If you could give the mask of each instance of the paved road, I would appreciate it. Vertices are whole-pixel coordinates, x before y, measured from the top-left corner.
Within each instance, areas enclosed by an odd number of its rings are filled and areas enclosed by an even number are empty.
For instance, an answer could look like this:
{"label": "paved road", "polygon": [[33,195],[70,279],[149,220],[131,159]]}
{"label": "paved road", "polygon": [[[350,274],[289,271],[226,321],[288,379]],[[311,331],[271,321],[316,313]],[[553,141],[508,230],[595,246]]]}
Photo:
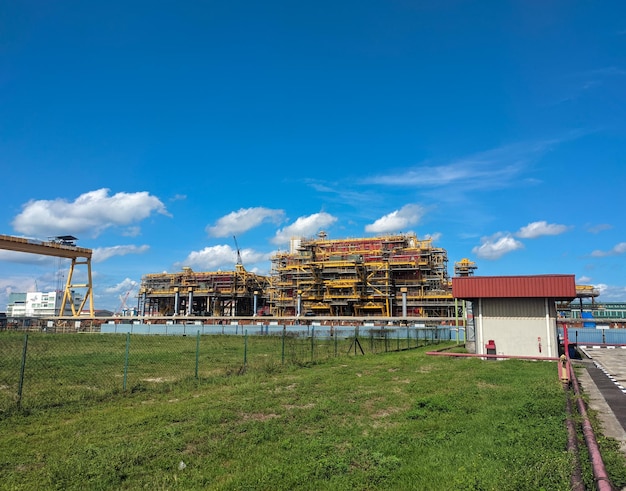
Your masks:
{"label": "paved road", "polygon": [[589,395],[590,407],[598,412],[606,436],[614,438],[621,442],[622,451],[626,454],[626,349],[619,347],[613,349],[589,346],[585,347],[579,346],[580,350],[589,358],[582,361],[587,369],[579,371],[579,381],[585,393]]}

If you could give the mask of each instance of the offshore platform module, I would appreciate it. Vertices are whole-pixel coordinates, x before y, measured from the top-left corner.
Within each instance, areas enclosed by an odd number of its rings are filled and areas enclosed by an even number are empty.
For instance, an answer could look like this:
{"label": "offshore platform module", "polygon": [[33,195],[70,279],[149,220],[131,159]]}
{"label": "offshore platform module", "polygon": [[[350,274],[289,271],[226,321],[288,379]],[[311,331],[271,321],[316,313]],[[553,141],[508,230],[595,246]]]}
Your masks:
{"label": "offshore platform module", "polygon": [[275,255],[272,259],[271,287],[269,291],[269,303],[275,315],[286,316],[301,313],[325,316],[385,316],[450,317],[454,315],[454,305],[447,268],[447,251],[432,245],[432,240],[418,240],[415,235],[397,235],[368,238],[330,240],[322,233],[315,239],[294,241],[290,252]]}
{"label": "offshore platform module", "polygon": [[[183,268],[182,273],[144,275],[140,292],[140,311],[145,315],[245,316],[254,315],[294,316],[305,315],[323,316],[442,317],[454,317],[455,309],[447,267],[447,253],[445,249],[434,247],[431,239],[420,240],[413,234],[351,239],[328,240],[323,232],[314,239],[293,239],[289,252],[275,254],[271,260],[271,272],[269,277],[247,272],[238,257],[235,271],[223,272],[194,272],[189,268]],[[475,264],[464,259],[464,267],[457,274],[472,274]]]}

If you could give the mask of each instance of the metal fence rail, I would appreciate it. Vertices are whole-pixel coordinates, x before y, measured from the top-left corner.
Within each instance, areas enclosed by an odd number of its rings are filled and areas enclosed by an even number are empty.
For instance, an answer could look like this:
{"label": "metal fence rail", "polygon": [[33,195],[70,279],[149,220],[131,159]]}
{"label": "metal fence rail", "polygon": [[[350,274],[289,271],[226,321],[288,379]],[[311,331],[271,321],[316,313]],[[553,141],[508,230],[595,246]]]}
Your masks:
{"label": "metal fence rail", "polygon": [[312,326],[287,327],[270,325],[258,330],[255,326],[220,326],[220,330],[203,329],[199,326],[177,326],[186,330],[155,335],[138,334],[134,325],[125,332],[109,333],[60,333],[0,331],[0,417],[17,409],[38,409],[74,405],[86,400],[96,400],[117,394],[148,390],[162,390],[170,384],[190,381],[195,383],[252,370],[269,374],[283,365],[306,366],[333,358],[399,351],[456,339],[457,331],[449,327],[420,328],[406,327],[390,329],[372,328],[336,327],[331,330]]}
{"label": "metal fence rail", "polygon": [[[626,329],[614,329],[592,328],[576,328],[568,327],[568,338],[570,343],[581,344],[606,345],[626,345]],[[559,327],[558,331],[561,338],[563,337],[563,328]]]}

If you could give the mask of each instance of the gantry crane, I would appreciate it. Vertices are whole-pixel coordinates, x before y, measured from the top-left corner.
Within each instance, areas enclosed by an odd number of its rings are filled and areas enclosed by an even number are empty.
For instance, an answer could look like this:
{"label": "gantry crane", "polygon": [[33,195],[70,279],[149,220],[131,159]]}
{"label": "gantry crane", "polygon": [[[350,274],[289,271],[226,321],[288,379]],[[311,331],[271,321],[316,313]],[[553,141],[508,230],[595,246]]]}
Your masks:
{"label": "gantry crane", "polygon": [[[88,299],[89,301],[90,316],[94,316],[91,266],[92,250],[75,246],[76,238],[68,235],[55,237],[48,241],[41,241],[12,236],[0,235],[0,249],[71,259],[71,263],[59,312],[60,317],[64,314],[68,302],[71,308],[72,316],[79,317]],[[87,265],[87,284],[76,284],[72,282],[74,271],[77,265]],[[72,300],[72,292],[74,288],[85,288],[86,292],[80,305],[77,310]]]}

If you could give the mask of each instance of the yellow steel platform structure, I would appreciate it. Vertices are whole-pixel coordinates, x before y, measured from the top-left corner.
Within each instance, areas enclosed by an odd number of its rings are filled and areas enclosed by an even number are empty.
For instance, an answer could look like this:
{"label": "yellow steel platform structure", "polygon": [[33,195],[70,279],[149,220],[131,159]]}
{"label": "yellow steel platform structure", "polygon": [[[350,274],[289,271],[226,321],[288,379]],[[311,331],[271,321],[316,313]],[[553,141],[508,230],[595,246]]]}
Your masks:
{"label": "yellow steel platform structure", "polygon": [[195,272],[189,267],[183,267],[182,272],[149,274],[143,276],[139,293],[140,311],[142,315],[163,315],[167,316],[178,315],[213,316],[252,316],[263,305],[262,296],[267,286],[267,278],[247,271],[241,264],[237,264],[235,271]]}
{"label": "yellow steel platform structure", "polygon": [[420,240],[413,234],[329,240],[323,232],[315,239],[301,239],[293,243],[290,253],[277,253],[272,259],[272,273],[269,299],[273,314],[279,316],[293,315],[419,317],[452,317],[455,307],[447,271],[447,254],[444,249],[433,246],[431,239]]}
{"label": "yellow steel platform structure", "polygon": [[[92,285],[91,260],[93,251],[90,249],[78,247],[69,242],[64,240],[56,241],[40,241],[12,236],[0,235],[0,249],[26,253],[50,256],[71,259],[71,265],[65,287],[64,293],[59,312],[62,317],[69,302],[73,317],[79,317],[88,299],[89,305],[90,316],[94,318],[94,311]],[[77,265],[86,265],[88,280],[86,284],[74,284],[72,281],[74,271]],[[86,291],[78,310],[72,301],[72,290],[75,288],[85,288]]]}

